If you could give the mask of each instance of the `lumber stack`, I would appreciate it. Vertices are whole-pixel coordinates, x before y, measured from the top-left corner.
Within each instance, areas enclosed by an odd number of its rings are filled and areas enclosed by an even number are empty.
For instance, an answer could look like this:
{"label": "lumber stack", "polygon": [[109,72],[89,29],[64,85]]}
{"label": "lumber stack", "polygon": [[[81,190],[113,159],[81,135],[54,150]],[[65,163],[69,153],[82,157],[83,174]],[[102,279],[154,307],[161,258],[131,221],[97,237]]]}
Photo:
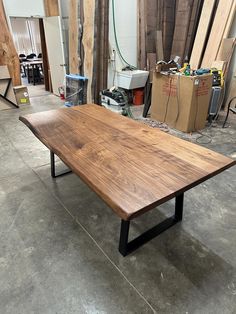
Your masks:
{"label": "lumber stack", "polygon": [[233,20],[235,15],[236,1],[234,0],[226,0],[222,1],[210,0],[205,0],[203,4],[202,10],[194,43],[191,55],[190,62],[191,68],[196,69],[200,67],[205,68],[210,68],[217,61],[223,61],[227,63],[224,66],[226,74],[227,72],[227,66],[230,61],[235,43],[234,39],[229,39],[228,37]]}
{"label": "lumber stack", "polygon": [[180,57],[183,63],[185,55],[189,56],[192,48],[203,1],[204,0],[140,0],[138,2],[138,62],[140,69],[149,68],[150,60],[153,60],[154,54],[156,54],[156,61],[163,60],[168,61],[177,55]]}
{"label": "lumber stack", "polygon": [[103,89],[107,88],[107,82],[108,50],[108,24],[109,0],[70,0],[69,7],[69,63],[70,73],[75,74],[79,74],[88,78],[87,97],[87,103],[95,102],[99,103],[99,92]]}
{"label": "lumber stack", "polygon": [[[156,60],[160,60],[159,55],[164,57],[165,62],[178,55],[181,59],[182,64],[186,55],[190,61],[191,68],[196,69],[201,67],[210,68],[213,62],[217,60],[229,62],[230,57],[222,60],[221,50],[227,49],[228,45],[232,45],[232,41],[226,43],[235,14],[236,2],[235,0],[178,0],[138,0],[138,58],[140,69],[146,68],[152,59],[155,53],[157,55]],[[163,52],[159,53],[161,48]],[[160,31],[162,35],[160,39]]]}

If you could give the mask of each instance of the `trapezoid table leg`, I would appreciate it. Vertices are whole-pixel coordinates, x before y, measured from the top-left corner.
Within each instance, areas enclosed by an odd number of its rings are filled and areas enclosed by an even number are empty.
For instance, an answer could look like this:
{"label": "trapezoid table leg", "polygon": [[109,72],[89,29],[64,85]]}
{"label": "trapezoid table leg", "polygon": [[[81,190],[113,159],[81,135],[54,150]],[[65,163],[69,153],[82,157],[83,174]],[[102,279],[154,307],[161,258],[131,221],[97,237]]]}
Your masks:
{"label": "trapezoid table leg", "polygon": [[51,150],[50,153],[50,157],[51,173],[51,177],[54,178],[68,174],[72,172],[71,170],[67,170],[56,174],[55,165],[55,155]]}
{"label": "trapezoid table leg", "polygon": [[184,194],[179,194],[181,195],[176,196],[175,207],[175,214],[143,233],[139,236],[129,242],[128,241],[129,233],[130,221],[121,220],[120,238],[119,245],[119,252],[124,256],[128,255],[129,254],[137,249],[141,246],[157,236],[177,223],[182,220],[183,210],[183,208]]}

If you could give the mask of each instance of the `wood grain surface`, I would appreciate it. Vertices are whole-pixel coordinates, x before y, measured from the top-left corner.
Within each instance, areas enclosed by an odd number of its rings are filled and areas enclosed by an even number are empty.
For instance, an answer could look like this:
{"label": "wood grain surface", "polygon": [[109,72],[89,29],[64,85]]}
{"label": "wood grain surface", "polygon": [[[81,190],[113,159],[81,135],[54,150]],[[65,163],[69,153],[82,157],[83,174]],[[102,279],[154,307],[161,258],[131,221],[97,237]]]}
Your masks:
{"label": "wood grain surface", "polygon": [[79,72],[79,63],[78,48],[79,34],[78,7],[78,0],[70,0],[69,5],[69,63],[70,73],[73,74],[78,74]]}
{"label": "wood grain surface", "polygon": [[223,1],[219,1],[219,3],[216,12],[208,41],[201,65],[202,68],[206,68],[210,67],[213,61],[216,60],[217,55],[220,48],[220,46],[227,23],[228,20],[231,15],[232,8],[233,6],[234,0],[227,0]]}
{"label": "wood grain surface", "polygon": [[59,8],[58,0],[44,0],[44,6],[45,12],[45,16],[49,17],[52,16],[58,16],[60,15]]}
{"label": "wood grain surface", "polygon": [[215,0],[205,0],[203,4],[202,10],[200,18],[196,35],[194,42],[193,48],[191,53],[190,64],[192,69],[198,69],[200,65],[204,47],[206,41],[207,35],[209,29],[211,18],[215,4]]}
{"label": "wood grain surface", "polygon": [[40,140],[63,161],[109,205],[122,219],[129,220],[159,205],[235,164],[236,162],[227,157],[192,143],[180,139],[156,129],[151,128],[143,124],[119,115],[99,106],[91,104],[72,108],[65,108],[21,116],[20,120],[26,124],[36,136]]}
{"label": "wood grain surface", "polygon": [[3,2],[4,1],[0,0],[0,54],[0,65],[7,65],[8,67],[9,72],[12,79],[13,86],[16,86],[21,85],[20,64],[19,59],[13,40],[12,35],[9,29],[6,16],[5,13]]}

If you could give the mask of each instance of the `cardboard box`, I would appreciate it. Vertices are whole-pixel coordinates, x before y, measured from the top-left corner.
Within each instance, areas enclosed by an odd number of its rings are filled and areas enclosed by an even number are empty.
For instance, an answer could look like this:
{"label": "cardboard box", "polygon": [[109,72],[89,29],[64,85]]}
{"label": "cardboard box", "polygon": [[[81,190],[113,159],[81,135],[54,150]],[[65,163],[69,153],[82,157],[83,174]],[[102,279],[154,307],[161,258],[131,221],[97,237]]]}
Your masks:
{"label": "cardboard box", "polygon": [[23,86],[16,86],[13,88],[14,90],[15,95],[17,104],[20,106],[23,105],[30,105],[30,101],[27,87],[22,85]]}
{"label": "cardboard box", "polygon": [[152,96],[151,109],[151,118],[163,122],[165,122],[170,126],[178,130],[185,132],[189,132],[202,129],[205,127],[211,95],[212,81],[212,75],[208,74],[199,76],[187,76],[175,74],[166,75],[154,72],[153,77]]}

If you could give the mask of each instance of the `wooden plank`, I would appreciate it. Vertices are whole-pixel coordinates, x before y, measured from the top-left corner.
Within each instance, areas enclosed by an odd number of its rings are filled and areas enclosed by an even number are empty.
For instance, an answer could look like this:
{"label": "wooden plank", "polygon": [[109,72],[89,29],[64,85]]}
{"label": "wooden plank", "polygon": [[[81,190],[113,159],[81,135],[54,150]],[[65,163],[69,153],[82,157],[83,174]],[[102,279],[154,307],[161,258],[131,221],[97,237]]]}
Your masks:
{"label": "wooden plank", "polygon": [[44,30],[43,19],[39,19],[39,24],[40,36],[42,53],[43,63],[44,82],[46,92],[47,91],[50,91],[50,86],[49,81],[50,83],[51,78],[49,78],[49,66],[47,50],[46,43],[45,31]]}
{"label": "wooden plank", "polygon": [[175,23],[175,21],[176,1],[170,0],[165,0],[163,3],[163,0],[162,0],[158,9],[160,11],[160,15],[159,19],[162,19],[161,24],[161,29],[160,26],[160,22],[158,25],[157,23],[157,28],[162,30],[163,38],[164,61],[169,61],[171,57],[171,52],[174,33]]}
{"label": "wooden plank", "polygon": [[44,4],[45,14],[46,17],[54,16],[58,16],[60,15],[59,10],[58,0],[44,0]]}
{"label": "wooden plank", "polygon": [[221,41],[223,37],[224,32],[230,13],[232,9],[233,1],[235,0],[225,0],[223,1],[219,1],[219,2],[212,27],[211,31],[206,48],[201,65],[201,67],[205,68],[210,67],[213,61],[216,60],[217,55],[219,50]]}
{"label": "wooden plank", "polygon": [[95,7],[95,0],[85,0],[83,3],[84,22],[83,25],[83,37],[82,42],[84,50],[84,75],[88,78],[87,97],[87,102],[92,102],[92,86],[93,70],[93,66],[94,44],[94,29]]}
{"label": "wooden plank", "polygon": [[215,69],[222,70],[224,72],[226,68],[227,64],[227,61],[223,61],[217,60],[218,61],[213,61],[212,66],[211,64],[211,68],[217,68]]}
{"label": "wooden plank", "polygon": [[158,61],[162,60],[164,59],[163,44],[162,36],[162,32],[161,30],[157,30],[156,33],[156,57]]}
{"label": "wooden plank", "polygon": [[155,53],[156,51],[156,40],[157,20],[157,1],[155,0],[146,0],[147,4],[146,5],[146,15],[147,13],[146,20],[147,29],[146,32],[146,52],[149,53]]}
{"label": "wooden plank", "polygon": [[188,31],[193,3],[193,0],[179,0],[177,9],[176,14],[176,18],[174,34],[172,48],[171,52],[171,56],[172,60],[175,56],[179,56],[181,59],[181,63],[183,63],[185,57],[184,54]]}
{"label": "wooden plank", "polygon": [[108,38],[109,34],[109,0],[100,0],[95,2],[96,4],[95,10],[94,35],[94,52],[93,73],[92,86],[93,98],[97,104],[100,100],[100,91],[107,88],[107,74],[108,74],[107,70],[108,66],[109,50],[109,42]]}
{"label": "wooden plank", "polygon": [[236,38],[224,38],[221,43],[221,45],[218,53],[217,56],[216,60],[224,60],[229,62],[231,58],[234,48],[236,42]]}
{"label": "wooden plank", "polygon": [[44,144],[64,161],[74,173],[80,176],[114,211],[122,219],[129,220],[142,214],[152,208],[186,191],[209,178],[236,164],[236,161],[200,146],[175,137],[159,130],[151,128],[126,117],[120,116],[104,108],[94,105],[85,105],[72,108],[67,108],[32,114],[20,118]]}
{"label": "wooden plank", "polygon": [[223,39],[228,37],[231,29],[232,24],[235,18],[236,8],[236,1],[234,0],[232,6],[229,16],[227,20],[227,21],[224,32],[222,37]]}
{"label": "wooden plank", "polygon": [[6,18],[3,4],[2,0],[0,0],[0,26],[1,24],[0,31],[0,65],[7,65],[8,67],[9,72],[12,79],[13,86],[16,86],[21,85],[20,68],[19,58],[15,48],[12,36],[9,30]]}
{"label": "wooden plank", "polygon": [[215,0],[205,0],[203,6],[201,15],[193,47],[190,60],[190,65],[192,69],[198,69],[200,66],[200,64],[203,52],[204,45],[206,41],[207,34],[209,27],[213,10],[215,4]]}
{"label": "wooden plank", "polygon": [[78,0],[70,0],[69,5],[69,67],[70,73],[74,74],[78,74],[79,72],[79,63],[80,65],[78,53],[79,25],[79,19],[78,21],[79,16],[78,11],[78,7],[79,5]]}
{"label": "wooden plank", "polygon": [[184,56],[185,56],[189,57],[186,59],[190,60],[191,53],[196,34],[199,21],[202,7],[204,1],[202,0],[195,0],[193,3],[193,5],[190,20],[188,31],[187,39],[186,40]]}
{"label": "wooden plank", "polygon": [[139,0],[137,4],[138,6],[138,28],[137,26],[138,32],[138,40],[137,44],[138,58],[138,65],[140,69],[145,69],[146,67],[146,39],[147,23],[147,19],[146,0]]}
{"label": "wooden plank", "polygon": [[147,70],[153,70],[155,69],[157,60],[156,53],[147,53]]}
{"label": "wooden plank", "polygon": [[226,66],[223,72],[225,80],[227,79],[228,72],[230,65],[231,59],[233,55],[236,43],[236,38],[227,38],[222,41],[222,44],[219,52],[218,54],[220,59],[221,56],[222,60],[225,60],[226,62]]}

